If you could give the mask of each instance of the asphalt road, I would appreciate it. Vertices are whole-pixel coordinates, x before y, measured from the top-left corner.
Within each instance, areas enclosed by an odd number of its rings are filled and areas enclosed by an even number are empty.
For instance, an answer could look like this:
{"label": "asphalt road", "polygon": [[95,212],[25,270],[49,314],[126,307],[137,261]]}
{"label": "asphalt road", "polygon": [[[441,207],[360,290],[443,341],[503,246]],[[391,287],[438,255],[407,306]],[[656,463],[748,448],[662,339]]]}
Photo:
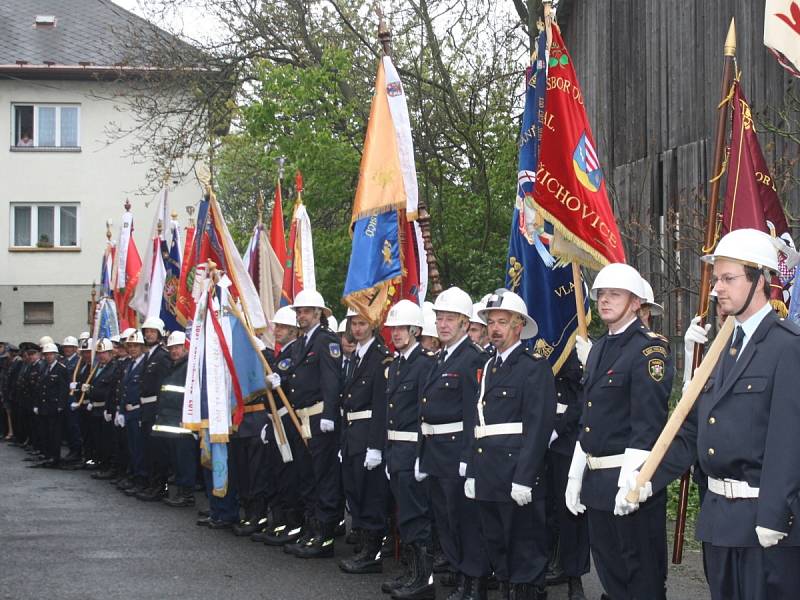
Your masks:
{"label": "asphalt road", "polygon": [[[0,598],[11,600],[84,600],[200,598],[290,600],[351,600],[389,598],[380,592],[380,582],[400,567],[393,559],[388,561],[383,575],[351,576],[338,570],[335,559],[300,560],[280,551],[233,536],[229,531],[214,531],[195,525],[196,509],[173,509],[161,503],[144,503],[125,496],[105,482],[90,479],[88,472],[28,469],[23,450],[0,443]],[[704,582],[699,552],[687,551],[683,566],[670,566],[669,599],[702,600],[709,597]],[[588,599],[597,600],[602,590],[594,574],[583,577]],[[566,586],[550,588],[550,600],[566,599]],[[351,554],[351,547],[337,541],[337,558]],[[441,588],[436,598],[445,599],[451,588]],[[198,507],[205,507],[205,499],[198,493]]]}

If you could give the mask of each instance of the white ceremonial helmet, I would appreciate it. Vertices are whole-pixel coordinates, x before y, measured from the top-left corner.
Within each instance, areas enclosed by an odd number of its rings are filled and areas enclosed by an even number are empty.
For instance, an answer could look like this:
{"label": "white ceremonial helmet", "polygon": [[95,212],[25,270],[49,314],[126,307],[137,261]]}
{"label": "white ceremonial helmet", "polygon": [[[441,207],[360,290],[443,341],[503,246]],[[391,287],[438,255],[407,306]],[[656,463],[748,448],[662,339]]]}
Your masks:
{"label": "white ceremonial helmet", "polygon": [[183,346],[186,342],[186,337],[185,332],[181,331],[173,331],[169,336],[167,342],[167,347],[178,345]]}
{"label": "white ceremonial helmet", "polygon": [[767,233],[754,229],[743,228],[731,231],[721,238],[712,254],[706,255],[700,258],[705,262],[713,264],[717,258],[728,259],[746,265],[775,272],[779,272],[778,259],[778,253],[772,242],[772,237]]}
{"label": "white ceremonial helmet", "polygon": [[403,326],[413,326],[423,328],[424,322],[422,309],[415,303],[407,299],[402,299],[390,308],[385,324],[386,327]]}
{"label": "white ceremonial helmet", "polygon": [[54,339],[50,336],[42,336],[39,340],[39,346],[44,346],[47,344],[54,344]]}
{"label": "white ceremonial helmet", "polygon": [[332,331],[336,331],[338,327],[338,323],[336,318],[332,315],[327,316],[327,322],[328,328]]}
{"label": "white ceremonial helmet", "polygon": [[431,303],[425,303],[423,306],[423,326],[421,335],[439,339],[438,331],[436,327],[436,316]]}
{"label": "white ceremonial helmet", "polygon": [[600,289],[620,289],[628,291],[639,298],[645,300],[645,291],[642,283],[643,279],[637,270],[633,267],[624,263],[610,263],[601,269],[596,276],[590,291],[590,298],[597,301],[597,291]]}
{"label": "white ceremonial helmet", "polygon": [[55,343],[51,342],[47,342],[47,343],[42,344],[42,348],[41,352],[44,354],[45,353],[56,353],[56,355],[59,351],[58,348]]}
{"label": "white ceremonial helmet", "polygon": [[136,330],[126,338],[125,342],[128,343],[145,344],[144,339],[141,331]]}
{"label": "white ceremonial helmet", "polygon": [[485,306],[485,301],[481,301],[483,302],[474,303],[473,306],[472,314],[470,318],[470,322],[481,325],[486,326],[486,322],[482,319],[479,313]]}
{"label": "white ceremonial helmet", "polygon": [[121,343],[125,343],[128,337],[137,331],[136,328],[133,328],[129,327],[122,332],[119,337]]}
{"label": "white ceremonial helmet", "polygon": [[471,298],[467,293],[459,288],[454,286],[444,291],[437,297],[433,307],[434,312],[450,312],[460,314],[470,318],[472,317],[473,305]]}
{"label": "white ceremonial helmet", "polygon": [[62,347],[75,347],[77,348],[79,346],[77,338],[73,336],[68,336],[66,337],[65,337],[62,343]]}
{"label": "white ceremonial helmet", "polygon": [[296,295],[293,304],[290,306],[294,309],[306,307],[319,308],[323,311],[323,314],[326,318],[332,314],[331,310],[325,306],[324,300],[321,294],[315,290],[302,290]]}
{"label": "white ceremonial helmet", "polygon": [[279,324],[294,327],[298,327],[296,313],[290,306],[283,306],[276,311],[272,319],[272,324]]}
{"label": "white ceremonial helmet", "polygon": [[96,352],[107,352],[113,350],[113,345],[111,340],[107,338],[104,338],[97,341]]}
{"label": "white ceremonial helmet", "polygon": [[646,305],[650,307],[651,316],[661,316],[664,312],[664,307],[655,301],[654,294],[652,287],[646,279],[642,278],[642,282],[645,294],[643,305]]}
{"label": "white ceremonial helmet", "polygon": [[486,307],[479,310],[479,315],[484,322],[488,318],[488,314],[493,311],[500,310],[508,311],[520,315],[523,319],[523,327],[521,333],[521,339],[528,339],[534,337],[538,332],[538,326],[535,320],[528,315],[527,307],[523,299],[515,293],[504,289],[500,289],[490,296],[486,303]]}
{"label": "white ceremonial helmet", "polygon": [[91,334],[87,331],[86,331],[79,333],[78,340],[81,341],[89,338]]}
{"label": "white ceremonial helmet", "polygon": [[154,329],[158,331],[161,336],[165,335],[164,324],[163,320],[157,317],[148,317],[141,326],[141,330],[148,329]]}

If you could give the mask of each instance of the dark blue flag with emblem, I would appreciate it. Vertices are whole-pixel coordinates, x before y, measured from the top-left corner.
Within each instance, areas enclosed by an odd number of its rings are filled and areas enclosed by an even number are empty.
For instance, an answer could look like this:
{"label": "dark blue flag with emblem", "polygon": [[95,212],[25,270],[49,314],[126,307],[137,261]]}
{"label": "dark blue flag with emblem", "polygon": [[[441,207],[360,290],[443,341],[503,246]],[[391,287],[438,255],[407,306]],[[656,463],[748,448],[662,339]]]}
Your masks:
{"label": "dark blue flag with emblem", "polygon": [[[534,318],[539,327],[538,335],[529,342],[536,351],[548,359],[556,374],[573,348],[577,327],[577,318],[571,264],[558,262],[548,250],[553,231],[551,224],[538,218],[532,201],[542,128],[545,121],[544,113],[548,59],[545,33],[541,32],[537,38],[534,65],[526,70],[525,105],[519,142],[519,152],[517,198],[512,220],[506,269],[506,288],[518,294],[524,299],[530,316]],[[584,306],[588,314],[588,298]]]}
{"label": "dark blue flag with emblem", "polygon": [[177,302],[181,271],[181,247],[179,229],[176,223],[172,230],[172,238],[169,243],[165,240],[161,240],[160,244],[165,273],[160,318],[164,321],[165,327],[168,331],[183,331],[184,327],[179,324],[177,317]]}

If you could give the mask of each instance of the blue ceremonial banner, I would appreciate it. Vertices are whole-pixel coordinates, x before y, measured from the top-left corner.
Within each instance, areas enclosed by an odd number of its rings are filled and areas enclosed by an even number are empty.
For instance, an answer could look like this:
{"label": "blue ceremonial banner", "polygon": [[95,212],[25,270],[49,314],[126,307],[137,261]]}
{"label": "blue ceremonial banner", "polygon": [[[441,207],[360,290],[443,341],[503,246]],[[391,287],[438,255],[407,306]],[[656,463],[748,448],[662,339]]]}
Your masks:
{"label": "blue ceremonial banner", "polygon": [[119,335],[119,325],[117,311],[115,302],[110,298],[102,298],[98,305],[98,327],[97,340],[114,336]]}
{"label": "blue ceremonial banner", "polygon": [[161,255],[164,265],[165,276],[160,314],[160,318],[164,321],[165,327],[168,331],[181,331],[185,330],[179,323],[176,316],[177,312],[177,302],[181,270],[181,252],[178,228],[173,228],[172,238],[168,246],[167,240],[161,240]]}
{"label": "blue ceremonial banner", "polygon": [[[266,394],[267,387],[264,368],[262,361],[250,340],[250,335],[244,324],[237,317],[230,315],[231,333],[231,353],[234,365],[234,369],[238,378],[243,402],[247,402],[252,399]],[[236,409],[236,399],[234,393],[233,386],[231,386],[231,401],[232,411]]]}
{"label": "blue ceremonial banner", "polygon": [[357,305],[362,316],[375,323],[380,321],[387,295],[387,285],[380,285],[402,277],[402,266],[400,254],[398,216],[396,209],[362,218],[354,223],[351,255],[347,278],[345,283],[344,298],[351,301],[350,306]]}
{"label": "blue ceremonial banner", "polygon": [[[530,341],[535,350],[547,358],[556,374],[573,348],[577,327],[577,318],[571,264],[559,264],[547,249],[553,231],[552,224],[537,219],[532,201],[539,155],[544,110],[547,70],[546,37],[543,31],[537,39],[537,61],[526,73],[525,105],[519,147],[517,200],[512,219],[506,270],[506,288],[518,294],[524,299],[529,313],[537,322],[539,329],[537,336]],[[588,294],[584,294],[585,310],[589,309]]]}

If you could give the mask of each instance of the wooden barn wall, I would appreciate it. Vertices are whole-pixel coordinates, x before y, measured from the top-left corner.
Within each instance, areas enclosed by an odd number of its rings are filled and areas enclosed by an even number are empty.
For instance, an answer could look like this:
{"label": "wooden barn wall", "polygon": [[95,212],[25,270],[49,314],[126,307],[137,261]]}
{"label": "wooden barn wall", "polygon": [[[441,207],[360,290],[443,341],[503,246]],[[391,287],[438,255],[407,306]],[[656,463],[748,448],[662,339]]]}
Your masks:
{"label": "wooden barn wall", "polygon": [[[570,5],[563,31],[576,67],[599,154],[631,264],[635,265],[652,283],[657,298],[667,307],[658,327],[677,342],[697,308],[697,285],[702,232],[717,107],[720,96],[723,45],[731,17],[737,20],[737,66],[742,72],[742,86],[757,119],[770,106],[780,106],[790,79],[763,45],[764,1],[745,0],[704,0],[697,3],[673,0],[566,0]],[[773,164],[777,157],[798,154],[797,147],[762,131],[760,137],[768,164]],[[800,198],[796,190],[786,200],[791,213],[799,214]],[[797,223],[792,223],[797,240]]]}

